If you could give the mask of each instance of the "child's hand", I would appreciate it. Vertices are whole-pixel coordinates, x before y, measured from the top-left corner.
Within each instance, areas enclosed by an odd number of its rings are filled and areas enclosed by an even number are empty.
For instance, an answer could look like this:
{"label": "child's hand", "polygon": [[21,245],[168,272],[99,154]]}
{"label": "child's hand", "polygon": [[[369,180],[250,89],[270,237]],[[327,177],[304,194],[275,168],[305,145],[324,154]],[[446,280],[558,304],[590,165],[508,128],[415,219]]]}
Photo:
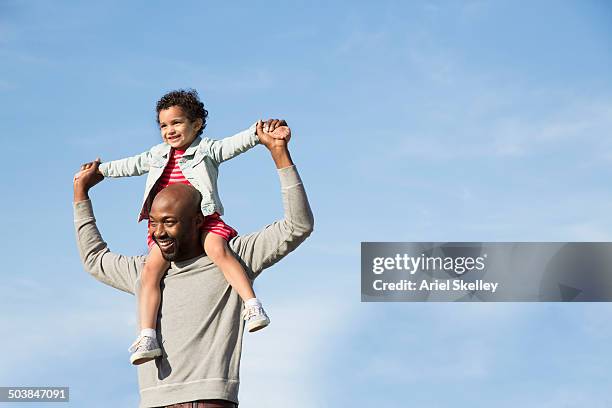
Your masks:
{"label": "child's hand", "polygon": [[260,142],[269,148],[276,147],[286,147],[291,137],[291,131],[284,120],[272,119],[263,122],[260,119],[257,123],[257,135],[259,138]]}
{"label": "child's hand", "polygon": [[[81,164],[80,170],[76,173],[75,173],[73,181],[77,181],[81,175],[89,169],[94,165],[94,163],[100,164],[101,161],[98,157],[95,161],[86,163],[82,165]],[[96,174],[103,176],[98,167],[96,170]]]}
{"label": "child's hand", "polygon": [[[81,166],[80,171],[84,171],[87,170],[93,166],[96,161],[99,165],[101,162],[101,161],[98,157],[95,161],[86,163]],[[103,175],[99,169],[98,167],[97,172],[98,173],[96,174]]]}
{"label": "child's hand", "polygon": [[275,139],[280,139],[285,140],[288,142],[291,136],[291,131],[287,124],[285,120],[269,119],[262,123],[262,128],[263,132],[267,134],[271,137]]}

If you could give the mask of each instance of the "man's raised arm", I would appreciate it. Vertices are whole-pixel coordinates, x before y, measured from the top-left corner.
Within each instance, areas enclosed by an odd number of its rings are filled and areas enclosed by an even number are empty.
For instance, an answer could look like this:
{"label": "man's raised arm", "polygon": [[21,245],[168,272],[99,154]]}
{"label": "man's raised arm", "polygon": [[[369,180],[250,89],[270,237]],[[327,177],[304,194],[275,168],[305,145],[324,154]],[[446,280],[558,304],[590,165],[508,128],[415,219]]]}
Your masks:
{"label": "man's raised arm", "polygon": [[100,162],[98,160],[88,165],[84,165],[79,173],[74,177],[74,220],[78,250],[85,270],[98,280],[120,290],[133,294],[136,280],[144,257],[128,257],[112,253],[103,240],[97,227],[91,202],[88,195],[89,190],[103,179],[102,175],[97,172]]}
{"label": "man's raised arm", "polygon": [[[264,132],[260,123],[257,130],[262,144],[268,148],[277,167],[281,185],[284,210],[284,218],[255,233],[238,237],[231,241],[231,247],[247,267],[247,271],[251,279],[255,278],[262,270],[272,265],[291,252],[307,238],[313,230],[314,220],[302,182],[295,166],[292,161],[287,145],[290,135],[282,139],[272,138],[269,134]],[[272,122],[271,128],[273,131],[278,123]],[[279,131],[290,131],[287,129],[275,128]]]}

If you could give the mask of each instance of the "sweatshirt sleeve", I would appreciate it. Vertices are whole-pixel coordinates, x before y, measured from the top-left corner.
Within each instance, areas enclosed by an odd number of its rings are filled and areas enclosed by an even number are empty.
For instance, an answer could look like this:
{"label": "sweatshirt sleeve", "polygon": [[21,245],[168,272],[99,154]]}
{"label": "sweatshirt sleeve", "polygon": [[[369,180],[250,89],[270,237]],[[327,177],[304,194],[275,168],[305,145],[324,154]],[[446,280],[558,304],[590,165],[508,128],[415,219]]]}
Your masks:
{"label": "sweatshirt sleeve", "polygon": [[256,133],[256,124],[253,124],[250,128],[235,135],[219,140],[208,139],[208,150],[210,155],[217,163],[221,163],[234,157],[250,149],[259,144],[259,139]]}
{"label": "sweatshirt sleeve", "polygon": [[107,244],[103,240],[97,227],[90,199],[74,203],[74,219],[77,244],[81,260],[86,271],[99,281],[127,293],[134,294],[135,284],[145,258],[144,256],[130,257],[113,253],[108,248]]}
{"label": "sweatshirt sleeve", "polygon": [[99,167],[100,172],[106,177],[122,177],[139,176],[149,171],[151,158],[151,152],[147,151],[138,155],[122,159],[101,163]]}
{"label": "sweatshirt sleeve", "polygon": [[295,249],[312,233],[314,226],[314,218],[302,182],[295,166],[292,166],[278,170],[281,186],[284,211],[284,218],[269,225],[260,231],[244,236],[239,236],[232,240],[230,245],[240,259],[245,263],[249,277],[253,279],[264,269],[270,267]]}

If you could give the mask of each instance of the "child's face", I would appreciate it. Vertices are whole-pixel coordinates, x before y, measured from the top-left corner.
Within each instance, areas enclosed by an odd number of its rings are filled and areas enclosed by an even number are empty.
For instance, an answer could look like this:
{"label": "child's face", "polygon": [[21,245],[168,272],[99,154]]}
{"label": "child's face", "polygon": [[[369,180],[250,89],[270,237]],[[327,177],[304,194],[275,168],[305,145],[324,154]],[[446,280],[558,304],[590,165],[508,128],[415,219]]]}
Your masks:
{"label": "child's face", "polygon": [[159,122],[162,139],[168,144],[175,149],[184,150],[188,148],[196,137],[198,132],[202,125],[202,120],[190,121],[181,107],[177,106],[172,107],[159,111]]}

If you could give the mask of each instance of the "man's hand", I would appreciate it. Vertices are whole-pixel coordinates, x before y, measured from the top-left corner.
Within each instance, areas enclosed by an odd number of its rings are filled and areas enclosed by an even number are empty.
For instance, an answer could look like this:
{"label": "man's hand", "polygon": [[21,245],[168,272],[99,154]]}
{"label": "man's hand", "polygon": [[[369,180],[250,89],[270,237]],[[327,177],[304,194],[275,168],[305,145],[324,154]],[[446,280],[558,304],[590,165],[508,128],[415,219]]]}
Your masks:
{"label": "man's hand", "polygon": [[266,146],[271,153],[277,167],[280,168],[288,167],[293,165],[288,149],[288,143],[291,137],[291,131],[284,120],[272,119],[265,122],[260,121],[257,122],[256,131],[261,143]]}
{"label": "man's hand", "polygon": [[272,138],[279,139],[285,139],[289,141],[291,134],[290,130],[285,120],[273,119],[269,119],[263,123],[263,132],[268,133]]}
{"label": "man's hand", "polygon": [[88,200],[88,191],[94,186],[104,179],[104,177],[99,170],[100,159],[98,157],[95,161],[83,164],[80,171],[74,176],[74,202]]}
{"label": "man's hand", "polygon": [[285,120],[274,119],[270,119],[262,123],[261,120],[257,122],[257,135],[261,143],[270,149],[273,147],[285,147],[291,138],[291,131]]}

